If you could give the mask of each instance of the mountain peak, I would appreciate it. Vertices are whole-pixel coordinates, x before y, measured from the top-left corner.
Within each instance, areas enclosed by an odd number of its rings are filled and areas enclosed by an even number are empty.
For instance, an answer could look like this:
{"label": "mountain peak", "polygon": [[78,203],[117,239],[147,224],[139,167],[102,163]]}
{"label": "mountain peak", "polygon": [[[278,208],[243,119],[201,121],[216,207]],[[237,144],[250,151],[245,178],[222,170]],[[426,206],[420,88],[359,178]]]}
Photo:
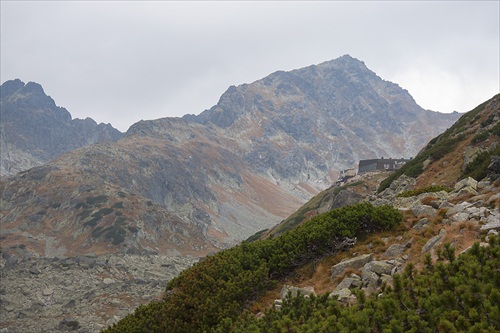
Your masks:
{"label": "mountain peak", "polygon": [[35,82],[25,83],[18,79],[4,82],[0,87],[1,95],[1,114],[0,123],[3,129],[2,138],[2,154],[0,158],[0,175],[11,175],[16,173],[47,162],[63,153],[79,147],[100,142],[118,140],[122,135],[119,131],[111,127],[98,125],[89,118],[85,120],[72,120],[71,114],[64,108],[58,107],[53,99],[45,93],[41,85]]}
{"label": "mountain peak", "polygon": [[0,98],[4,98],[11,95],[17,91],[23,88],[24,88],[25,84],[20,79],[17,79],[13,80],[9,80],[3,83],[0,87]]}
{"label": "mountain peak", "polygon": [[44,91],[41,85],[35,82],[28,82],[24,87],[23,91],[30,93],[42,96],[47,96]]}

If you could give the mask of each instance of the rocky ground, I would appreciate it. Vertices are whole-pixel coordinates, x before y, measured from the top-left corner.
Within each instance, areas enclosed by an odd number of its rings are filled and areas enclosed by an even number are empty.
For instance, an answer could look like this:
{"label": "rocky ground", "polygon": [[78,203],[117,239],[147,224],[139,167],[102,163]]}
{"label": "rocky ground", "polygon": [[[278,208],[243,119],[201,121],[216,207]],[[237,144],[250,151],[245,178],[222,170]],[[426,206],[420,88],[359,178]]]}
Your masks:
{"label": "rocky ground", "polygon": [[[500,194],[498,181],[492,183],[488,180],[478,182],[469,177],[457,183],[453,190],[419,194],[407,197],[401,197],[397,195],[412,188],[415,180],[406,176],[402,176],[380,195],[374,195],[367,198],[375,205],[389,204],[397,208],[407,216],[404,222],[406,229],[402,234],[384,237],[368,244],[353,247],[346,258],[329,268],[330,280],[327,284],[327,289],[330,293],[330,297],[336,297],[340,302],[353,305],[356,301],[355,290],[362,288],[366,294],[377,293],[383,283],[392,284],[394,273],[401,273],[407,263],[417,264],[422,261],[423,256],[429,253],[434,260],[436,259],[436,250],[447,243],[455,248],[456,255],[468,250],[474,242],[479,241],[481,246],[487,246],[487,238],[491,235],[497,235],[500,230]],[[281,287],[280,298],[274,300],[273,305],[279,309],[285,297],[290,293],[293,298],[296,294],[308,295],[320,291],[324,292],[323,280],[312,279],[303,281],[294,286],[287,284]]]}
{"label": "rocky ground", "polygon": [[[0,256],[1,279],[0,290],[0,333],[61,332],[97,332],[127,315],[140,305],[160,297],[168,281],[195,262],[196,258],[153,255],[143,255],[111,254],[99,256],[81,256],[69,258],[39,258],[20,246],[16,253]],[[401,193],[413,187],[414,180],[403,176],[381,194],[367,197],[375,205],[388,204],[393,205],[412,218],[406,220],[408,229],[401,235],[395,235],[379,240],[382,252],[374,251],[373,243],[353,248],[352,257],[332,266],[329,285],[334,288],[330,295],[348,303],[356,301],[351,289],[361,287],[368,293],[375,292],[383,282],[390,283],[395,272],[400,272],[406,263],[414,261],[426,253],[434,254],[434,249],[448,241],[460,252],[490,233],[496,234],[500,228],[500,200],[499,183],[487,181],[477,182],[470,177],[458,182],[452,190],[420,194],[408,197],[397,197]],[[299,286],[284,285],[281,297],[289,292],[306,294],[325,289],[305,281]],[[282,299],[277,299],[274,304],[279,307]],[[348,270],[358,272],[348,275],[344,274]]]}
{"label": "rocky ground", "polygon": [[198,259],[182,257],[171,257],[156,255],[107,255],[98,257],[86,256],[60,259],[56,258],[30,258],[18,262],[0,258],[1,275],[0,294],[0,333],[58,332],[97,332],[127,315],[140,305],[160,297],[168,281],[185,269],[195,263]]}

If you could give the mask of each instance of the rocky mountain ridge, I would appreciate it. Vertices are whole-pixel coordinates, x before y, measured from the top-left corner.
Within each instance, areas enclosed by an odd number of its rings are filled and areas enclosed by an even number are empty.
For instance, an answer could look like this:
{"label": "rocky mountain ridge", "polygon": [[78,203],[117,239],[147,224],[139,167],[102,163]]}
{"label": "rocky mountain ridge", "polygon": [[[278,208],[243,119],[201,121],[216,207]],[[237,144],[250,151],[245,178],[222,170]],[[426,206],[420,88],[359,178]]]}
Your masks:
{"label": "rocky mountain ridge", "polygon": [[[50,253],[98,254],[120,252],[192,253],[197,251],[201,255],[238,242],[259,230],[270,227],[285,218],[311,196],[324,189],[336,179],[335,171],[351,165],[360,157],[414,155],[423,144],[452,124],[459,115],[438,113],[424,110],[417,105],[408,93],[396,85],[381,79],[360,61],[348,55],[326,63],[290,72],[278,72],[256,82],[228,89],[217,105],[199,115],[138,122],[132,126],[121,140],[76,149],[39,168],[35,168],[1,181],[2,247],[23,243],[29,250],[44,256]],[[136,203],[117,208],[112,206],[122,201],[119,193],[124,193]],[[92,206],[84,201],[106,196],[109,201]],[[150,223],[142,223],[145,216]]]}
{"label": "rocky mountain ridge", "polygon": [[116,141],[122,137],[122,133],[108,124],[98,124],[90,118],[82,119],[72,119],[71,115],[66,109],[57,106],[52,98],[46,95],[43,89],[39,84],[32,82],[26,84],[18,79],[3,82],[0,88],[0,108],[1,112],[0,123],[1,134],[0,177],[8,176],[35,166],[39,166],[59,156],[76,148],[101,142]]}

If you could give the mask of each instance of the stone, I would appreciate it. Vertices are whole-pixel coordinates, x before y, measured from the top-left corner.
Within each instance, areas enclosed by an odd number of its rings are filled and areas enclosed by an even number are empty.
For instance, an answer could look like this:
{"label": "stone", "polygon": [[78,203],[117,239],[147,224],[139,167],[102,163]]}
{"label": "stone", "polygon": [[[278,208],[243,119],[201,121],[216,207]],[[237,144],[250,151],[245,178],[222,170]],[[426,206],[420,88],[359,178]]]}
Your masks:
{"label": "stone", "polygon": [[456,195],[458,196],[469,195],[477,195],[478,193],[474,188],[470,187],[464,187],[458,191]]}
{"label": "stone", "polygon": [[454,204],[450,203],[451,202],[444,200],[446,201],[444,201],[440,204],[439,209],[445,208],[449,208],[454,206]]}
{"label": "stone", "polygon": [[30,268],[29,272],[34,275],[37,275],[41,274],[41,270],[36,266],[34,266]]}
{"label": "stone", "polygon": [[455,214],[450,217],[451,222],[464,222],[468,220],[471,214],[466,212],[462,212]]}
{"label": "stone", "polygon": [[446,231],[443,229],[441,229],[439,234],[435,236],[428,240],[426,244],[423,247],[421,251],[421,253],[426,253],[433,249],[443,238],[446,234]]}
{"label": "stone", "polygon": [[53,294],[54,292],[54,290],[50,288],[47,288],[43,290],[42,293],[43,296],[49,296]]}
{"label": "stone", "polygon": [[407,247],[407,245],[401,244],[393,244],[384,252],[383,257],[390,259],[393,259],[399,257],[406,251]]}
{"label": "stone", "polygon": [[369,283],[369,282],[373,280],[378,281],[379,277],[377,274],[368,269],[365,269],[363,266],[361,277],[365,285]]}
{"label": "stone", "polygon": [[437,212],[438,211],[434,208],[430,206],[426,205],[417,205],[413,207],[412,208],[412,213],[416,216],[427,216],[432,217],[436,216]]}
{"label": "stone", "polygon": [[500,229],[500,221],[493,221],[495,222],[490,222],[481,226],[480,229],[481,231],[494,230]]}
{"label": "stone", "polygon": [[454,187],[454,192],[458,193],[461,190],[468,187],[474,190],[478,189],[477,188],[477,184],[478,182],[474,179],[470,177],[468,177],[456,183]]}
{"label": "stone", "polygon": [[333,298],[335,297],[339,300],[341,300],[346,299],[350,297],[352,293],[348,288],[345,288],[341,289],[336,289],[328,295]]}
{"label": "stone", "polygon": [[380,276],[380,275],[385,274],[390,274],[391,271],[394,265],[389,264],[385,261],[374,261],[367,263],[363,268],[363,270],[367,270],[375,273]]}
{"label": "stone", "polygon": [[500,200],[500,193],[496,193],[498,194],[495,194],[489,197],[488,202],[488,204],[493,204],[497,201]]}
{"label": "stone", "polygon": [[75,331],[79,329],[80,327],[80,325],[78,321],[74,318],[66,318],[59,322],[59,329],[62,330]]}
{"label": "stone", "polygon": [[380,279],[382,284],[391,285],[393,282],[393,278],[392,276],[387,274],[383,274]]}
{"label": "stone", "polygon": [[109,285],[115,283],[115,280],[114,280],[110,278],[105,278],[104,277],[103,282],[105,285]]}
{"label": "stone", "polygon": [[342,289],[346,288],[348,289],[352,287],[359,286],[361,281],[360,279],[350,278],[352,277],[346,277],[348,278],[344,278],[342,281],[335,289]]}
{"label": "stone", "polygon": [[76,301],[74,300],[70,300],[70,301],[63,305],[62,308],[74,308],[76,305]]}
{"label": "stone", "polygon": [[479,189],[483,189],[487,188],[491,186],[491,181],[487,180],[482,180],[477,183],[477,188]]}
{"label": "stone", "polygon": [[15,310],[16,308],[17,307],[12,304],[9,304],[2,307],[8,312],[11,312]]}
{"label": "stone", "polygon": [[302,288],[288,285],[284,285],[282,288],[280,295],[283,300],[289,293],[291,297],[296,297],[300,294],[305,296],[309,296],[311,294],[315,294],[314,288],[309,286],[310,287],[304,287]]}
{"label": "stone", "polygon": [[423,229],[428,227],[428,223],[430,222],[428,218],[421,218],[413,227],[413,229],[417,231],[421,231]]}
{"label": "stone", "polygon": [[497,230],[491,229],[490,229],[487,234],[485,238],[485,241],[489,241],[490,239],[490,237],[495,237],[499,235],[497,234],[499,234]]}
{"label": "stone", "polygon": [[331,278],[333,279],[342,274],[346,269],[350,268],[354,269],[358,269],[362,267],[367,263],[373,260],[373,254],[366,254],[364,255],[363,255],[348,259],[344,260],[337,264],[333,266],[332,265],[332,269]]}
{"label": "stone", "polygon": [[453,206],[446,211],[446,216],[450,216],[459,213],[464,212],[466,208],[470,207],[473,205],[470,203],[465,201],[461,203]]}

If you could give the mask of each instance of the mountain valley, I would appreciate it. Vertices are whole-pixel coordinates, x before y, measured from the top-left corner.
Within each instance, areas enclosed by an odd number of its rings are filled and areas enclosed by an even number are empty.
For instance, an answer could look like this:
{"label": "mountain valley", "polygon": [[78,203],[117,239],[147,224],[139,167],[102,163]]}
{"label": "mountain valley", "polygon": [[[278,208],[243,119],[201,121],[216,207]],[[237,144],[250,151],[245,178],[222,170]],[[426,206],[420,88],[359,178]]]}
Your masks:
{"label": "mountain valley", "polygon": [[[404,251],[391,259],[400,262],[391,266],[399,273],[408,262],[419,266],[424,255],[420,253],[427,242],[445,232],[428,252],[437,260],[436,248],[445,241],[453,242],[457,252],[484,238],[486,232],[500,227],[483,228],[498,221],[499,162],[498,155],[500,112],[498,95],[466,114],[444,114],[421,109],[406,90],[381,79],[360,61],[348,55],[325,63],[289,72],[276,72],[261,80],[228,89],[216,105],[198,115],[142,121],[132,125],[126,133],[103,142],[73,147],[63,154],[55,155],[43,164],[1,179],[0,186],[0,236],[2,281],[9,281],[0,291],[0,332],[69,331],[96,332],[124,317],[140,304],[151,302],[144,310],[167,301],[169,293],[162,294],[171,279],[181,273],[181,278],[173,281],[182,294],[183,280],[225,251],[245,239],[272,240],[340,207],[367,201],[376,208],[386,204],[396,207],[404,216],[403,223],[393,231],[376,232],[359,238],[356,245],[327,257],[314,259],[315,267],[296,267],[279,278],[279,286],[266,289],[264,296],[252,293],[242,309],[250,309],[258,316],[280,299],[282,284],[304,288],[312,286],[317,293],[333,292],[343,280],[330,279],[329,269],[343,259],[371,252],[375,262],[385,260],[382,255],[393,245]],[[334,185],[339,171],[356,165],[358,160],[380,156],[413,157],[407,166],[391,174],[382,172],[359,175],[343,186]],[[129,316],[113,332],[120,332],[135,317]],[[380,286],[380,279],[361,283]],[[445,191],[424,192],[433,186]],[[354,292],[350,292],[344,301],[352,301]],[[414,228],[417,224],[428,225],[419,230]]]}

